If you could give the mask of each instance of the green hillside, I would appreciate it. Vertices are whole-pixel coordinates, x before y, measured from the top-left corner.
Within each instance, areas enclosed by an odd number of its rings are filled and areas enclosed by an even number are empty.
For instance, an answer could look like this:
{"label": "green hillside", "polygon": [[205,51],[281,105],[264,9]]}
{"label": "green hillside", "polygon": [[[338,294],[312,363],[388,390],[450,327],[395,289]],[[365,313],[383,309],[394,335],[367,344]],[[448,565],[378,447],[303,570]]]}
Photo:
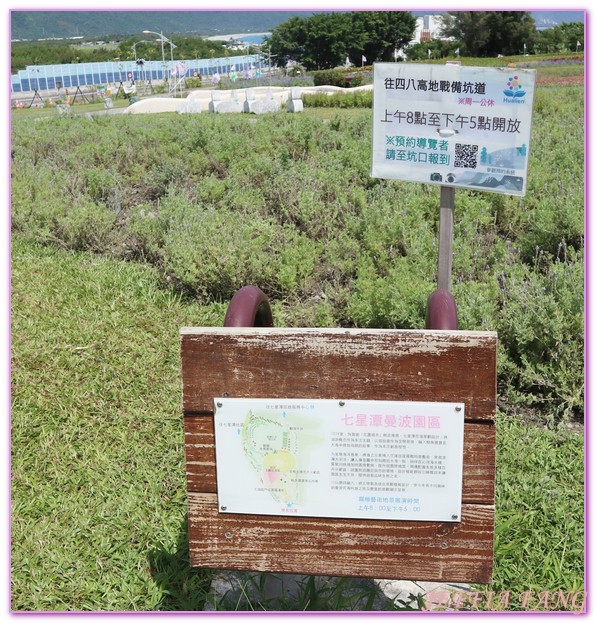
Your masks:
{"label": "green hillside", "polygon": [[307,17],[313,12],[261,11],[12,11],[11,16],[11,39],[35,39],[57,37],[122,35],[137,34],[145,30],[154,30],[166,33],[189,33],[194,32],[207,36],[221,34],[251,32],[265,32],[293,16]]}

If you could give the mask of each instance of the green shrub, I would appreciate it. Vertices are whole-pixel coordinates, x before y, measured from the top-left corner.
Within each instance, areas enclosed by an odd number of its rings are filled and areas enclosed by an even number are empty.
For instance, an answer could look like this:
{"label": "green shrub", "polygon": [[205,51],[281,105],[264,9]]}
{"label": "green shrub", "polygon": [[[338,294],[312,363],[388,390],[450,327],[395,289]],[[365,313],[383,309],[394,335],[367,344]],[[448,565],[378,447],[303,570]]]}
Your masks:
{"label": "green shrub", "polygon": [[76,250],[89,250],[99,252],[109,251],[111,246],[118,243],[118,235],[114,228],[116,218],[116,214],[108,209],[93,202],[83,201],[70,206],[60,223],[56,225],[53,235],[58,239],[62,241],[68,248]]}
{"label": "green shrub", "polygon": [[323,70],[311,72],[315,86],[325,85],[326,86],[336,86],[345,87],[345,72],[341,69],[331,69],[329,70]]}
{"label": "green shrub", "polygon": [[[153,262],[171,285],[206,300],[228,301],[238,287],[254,282],[270,296],[281,324],[423,328],[428,295],[436,288],[439,191],[435,186],[370,178],[371,110],[342,108],[350,104],[372,105],[372,93],[354,92],[344,96],[304,96],[307,111],[301,115],[208,115],[198,120],[189,115],[130,115],[12,120],[12,228],[30,240]],[[499,334],[499,392],[503,402],[542,410],[543,418],[554,423],[581,413],[583,397],[583,89],[575,87],[549,88],[548,97],[541,97],[533,122],[527,196],[522,198],[458,189],[455,202],[453,282],[461,329],[497,330]],[[331,114],[308,109],[316,101],[339,106]]]}
{"label": "green shrub", "polygon": [[541,408],[551,423],[581,413],[583,406],[583,358],[584,346],[583,305],[583,263],[581,255],[572,249],[568,249],[553,261],[538,262],[534,268],[520,263],[512,265],[499,276],[499,303],[501,308],[498,318],[497,328],[504,353],[500,368],[502,390],[514,403]]}
{"label": "green shrub", "polygon": [[163,264],[163,252],[165,236],[168,228],[168,223],[163,218],[159,218],[158,215],[150,204],[142,204],[132,209],[128,221],[128,228],[129,236],[127,241],[133,255],[147,262],[160,266]]}
{"label": "green shrub", "polygon": [[106,201],[114,191],[118,184],[118,178],[115,172],[99,167],[93,167],[83,172],[83,178],[86,185],[86,192],[93,200],[100,201]]}
{"label": "green shrub", "polygon": [[363,84],[372,82],[372,75],[370,71],[352,67],[353,68],[339,68],[324,70],[314,71],[310,73],[316,86],[322,85],[327,86],[335,86],[344,88],[355,87],[359,86]]}
{"label": "green shrub", "polygon": [[221,207],[217,209],[205,204],[192,204],[181,198],[173,196],[163,202],[161,211],[153,228],[155,240],[163,226],[167,223],[163,241],[163,262],[165,270],[172,280],[206,300],[228,300],[242,286],[250,283],[259,287],[273,296],[291,296],[304,289],[308,280],[312,278],[318,254],[318,246],[289,226],[283,226],[270,219],[265,220],[258,215],[241,214]]}
{"label": "green shrub", "polygon": [[327,94],[323,93],[313,94],[303,94],[302,99],[305,107],[348,108],[372,108],[373,99],[373,95],[371,91],[359,91],[351,93],[343,93]]}
{"label": "green shrub", "polygon": [[354,74],[352,75],[347,75],[345,78],[345,86],[351,88],[361,86],[364,82],[363,76],[360,74]]}
{"label": "green shrub", "polygon": [[454,284],[452,293],[457,303],[458,327],[463,330],[497,331],[499,309],[498,302],[498,285],[495,279],[490,279],[486,282],[468,281]]}
{"label": "green shrub", "polygon": [[195,76],[191,77],[187,77],[185,80],[185,87],[188,89],[193,89],[200,88],[202,84],[202,81],[200,76]]}
{"label": "green shrub", "polygon": [[537,247],[556,257],[559,244],[571,246],[578,250],[583,247],[584,233],[584,152],[582,147],[584,138],[584,125],[578,121],[584,116],[583,87],[570,86],[556,91],[552,89],[537,92],[538,112],[534,115],[528,179],[528,190],[524,208],[524,222],[520,223],[520,247],[525,262],[531,263]]}
{"label": "green shrub", "polygon": [[348,303],[348,314],[358,326],[373,328],[422,329],[425,325],[427,298],[436,287],[432,281],[432,275],[428,275],[425,271],[419,272],[414,263],[405,258],[399,258],[391,267],[385,276],[380,276],[376,270],[372,258],[362,258],[357,275]]}

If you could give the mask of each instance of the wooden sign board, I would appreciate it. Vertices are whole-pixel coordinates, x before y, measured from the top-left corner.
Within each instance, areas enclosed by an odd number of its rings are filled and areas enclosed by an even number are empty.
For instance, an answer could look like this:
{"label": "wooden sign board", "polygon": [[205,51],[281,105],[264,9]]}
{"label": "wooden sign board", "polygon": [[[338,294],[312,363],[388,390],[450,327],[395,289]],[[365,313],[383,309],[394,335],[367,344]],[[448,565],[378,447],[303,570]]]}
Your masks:
{"label": "wooden sign board", "polygon": [[[496,368],[497,337],[494,332],[325,329],[227,328],[188,328],[181,331],[184,424],[189,508],[190,565],[212,568],[323,575],[489,583],[492,579],[494,527]],[[219,397],[254,399],[347,400],[455,403],[464,404],[463,476],[461,486],[461,517],[456,521],[428,521],[292,516],[222,512],[218,501],[213,399]]]}

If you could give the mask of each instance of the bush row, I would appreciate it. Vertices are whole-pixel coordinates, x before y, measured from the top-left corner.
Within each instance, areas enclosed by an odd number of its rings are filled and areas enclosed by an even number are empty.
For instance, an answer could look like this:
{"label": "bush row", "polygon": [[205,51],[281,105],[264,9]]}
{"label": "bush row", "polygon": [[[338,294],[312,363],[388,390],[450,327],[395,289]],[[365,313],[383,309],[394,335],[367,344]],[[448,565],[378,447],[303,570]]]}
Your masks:
{"label": "bush row", "polygon": [[305,107],[310,108],[372,108],[373,100],[373,96],[372,91],[358,91],[354,92],[327,94],[323,93],[311,94],[303,94],[302,99]]}
{"label": "bush row", "polygon": [[[12,230],[29,239],[75,249],[88,249],[157,265],[167,283],[204,301],[227,301],[240,286],[253,282],[272,298],[277,325],[424,328],[426,301],[436,284],[439,189],[434,186],[370,178],[371,114],[366,110],[337,110],[329,120],[313,114],[291,115],[284,112],[259,117],[211,115],[96,116],[13,122]],[[540,408],[553,421],[581,413],[583,402],[583,136],[583,89],[573,87],[540,94],[536,102],[527,197],[522,199],[484,192],[457,191],[453,279],[461,329],[499,331],[499,386],[502,398],[520,407]]]}
{"label": "bush row", "polygon": [[372,83],[372,72],[369,68],[365,69],[361,68],[334,68],[336,69],[322,70],[310,72],[315,86],[324,85],[328,85],[346,88],[359,86]]}

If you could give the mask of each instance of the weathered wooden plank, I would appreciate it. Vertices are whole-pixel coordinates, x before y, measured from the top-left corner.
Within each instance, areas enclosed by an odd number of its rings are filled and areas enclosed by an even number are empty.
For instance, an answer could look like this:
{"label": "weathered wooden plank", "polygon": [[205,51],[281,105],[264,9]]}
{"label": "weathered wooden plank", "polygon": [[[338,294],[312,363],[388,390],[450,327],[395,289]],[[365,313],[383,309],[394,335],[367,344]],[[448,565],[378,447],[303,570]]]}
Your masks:
{"label": "weathered wooden plank", "polygon": [[[496,435],[494,423],[466,423],[464,427],[464,450],[462,500],[464,503],[487,504],[494,504],[495,454]],[[186,416],[184,420],[186,459],[187,490],[191,492],[217,493],[213,417],[199,416]]]}
{"label": "weathered wooden plank", "polygon": [[181,345],[183,388],[183,407],[186,413],[211,412],[213,397],[226,394],[232,397],[271,398],[335,398],[373,400],[464,402],[466,406],[466,419],[494,421],[496,405],[496,334],[491,332],[376,330],[345,329],[201,328],[181,330]]}
{"label": "weathered wooden plank", "polygon": [[[494,523],[495,419],[496,399],[496,334],[485,332],[351,330],[336,329],[240,329],[203,328],[181,330],[181,343],[191,562],[195,566],[251,570],[372,577],[398,577],[422,580],[490,582],[492,570]],[[423,522],[250,515],[218,513],[213,418],[213,397],[227,395],[231,397],[258,398],[303,398],[456,402],[465,402],[462,522]]]}
{"label": "weathered wooden plank", "polygon": [[458,523],[442,523],[438,522],[347,520],[225,514],[218,513],[217,495],[204,493],[189,493],[189,530],[191,566],[202,567],[326,575],[490,583],[492,574],[494,507],[469,505],[462,506],[462,521]]}

